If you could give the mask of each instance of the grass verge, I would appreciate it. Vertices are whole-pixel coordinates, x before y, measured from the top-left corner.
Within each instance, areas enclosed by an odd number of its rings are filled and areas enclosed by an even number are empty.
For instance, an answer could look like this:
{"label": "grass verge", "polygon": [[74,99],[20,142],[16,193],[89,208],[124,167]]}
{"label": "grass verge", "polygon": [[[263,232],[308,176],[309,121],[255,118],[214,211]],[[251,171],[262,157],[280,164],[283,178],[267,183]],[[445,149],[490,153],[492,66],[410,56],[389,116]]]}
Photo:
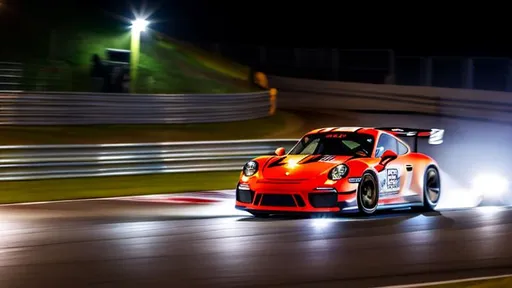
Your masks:
{"label": "grass verge", "polygon": [[[65,9],[61,6],[42,5],[36,0],[18,7],[12,6],[12,15],[4,20],[12,21],[11,25],[0,26],[0,31],[3,37],[0,53],[3,57],[2,61],[19,62],[24,63],[22,82],[16,89],[31,91],[89,91],[93,88],[90,76],[91,58],[96,53],[105,60],[107,48],[131,50],[131,32],[129,23],[108,12],[94,8],[86,7],[76,8],[81,4],[73,3]],[[261,90],[249,80],[249,67],[234,62],[196,47],[188,43],[163,35],[151,29],[159,29],[157,24],[140,35],[140,59],[137,79],[133,79],[137,93],[227,93],[256,91]],[[10,26],[20,28],[9,30]],[[68,11],[79,12],[74,15]]]}
{"label": "grass verge", "polygon": [[445,284],[436,285],[428,286],[423,286],[430,288],[493,288],[512,287],[512,277],[504,277],[502,278],[493,279],[487,280],[481,280],[464,282]]}
{"label": "grass verge", "polygon": [[123,196],[202,191],[234,188],[238,180],[239,172],[232,172],[183,173],[158,174],[135,176],[96,177],[86,178],[60,179],[22,181],[9,181],[1,183],[2,187],[0,191],[0,203],[13,203],[47,201]]}
{"label": "grass verge", "polygon": [[[291,113],[278,111],[275,115],[263,118],[252,120],[221,123],[195,124],[143,125],[103,125],[65,126],[0,126],[0,145],[22,145],[45,144],[86,144],[109,143],[155,142],[182,141],[221,140],[275,138],[275,136],[286,136],[301,128],[300,118]],[[279,133],[289,131],[285,135]]]}
{"label": "grass verge", "polygon": [[[134,79],[136,92],[152,94],[165,93],[238,93],[262,90],[250,82],[246,75],[245,79],[235,78],[234,72],[229,73],[225,71],[237,71],[241,70],[234,63],[218,67],[205,64],[213,62],[208,60],[207,53],[201,57],[188,51],[172,41],[172,39],[159,38],[152,35],[146,35],[140,44],[140,59],[137,80]],[[56,57],[56,61],[28,59],[25,63],[23,81],[25,90],[38,90],[45,89],[55,91],[75,91],[86,92],[92,90],[90,75],[92,54],[97,54],[105,60],[105,48],[130,50],[130,32],[115,26],[109,30],[103,29],[87,29],[83,27],[80,29],[57,30],[59,39],[65,40],[66,44]]]}
{"label": "grass verge", "polygon": [[248,79],[249,73],[249,67],[240,64],[218,55],[211,53],[185,42],[173,38],[163,34],[157,35],[169,43],[173,43],[177,49],[178,49],[185,55],[189,57],[191,61],[197,61],[203,66],[211,69],[228,77],[248,81],[252,79]]}

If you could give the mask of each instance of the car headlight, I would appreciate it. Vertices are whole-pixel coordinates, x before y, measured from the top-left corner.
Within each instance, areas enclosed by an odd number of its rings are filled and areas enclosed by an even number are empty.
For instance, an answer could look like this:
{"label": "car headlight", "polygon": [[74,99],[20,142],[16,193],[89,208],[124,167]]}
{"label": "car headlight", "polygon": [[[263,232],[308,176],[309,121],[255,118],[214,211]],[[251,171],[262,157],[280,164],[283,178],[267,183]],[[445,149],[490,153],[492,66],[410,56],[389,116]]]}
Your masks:
{"label": "car headlight", "polygon": [[346,176],[348,173],[348,168],[345,164],[341,164],[331,169],[331,170],[328,175],[328,178],[331,180],[339,180]]}
{"label": "car headlight", "polygon": [[246,176],[252,176],[257,172],[258,168],[258,163],[254,161],[250,161],[244,165],[243,170],[243,174]]}

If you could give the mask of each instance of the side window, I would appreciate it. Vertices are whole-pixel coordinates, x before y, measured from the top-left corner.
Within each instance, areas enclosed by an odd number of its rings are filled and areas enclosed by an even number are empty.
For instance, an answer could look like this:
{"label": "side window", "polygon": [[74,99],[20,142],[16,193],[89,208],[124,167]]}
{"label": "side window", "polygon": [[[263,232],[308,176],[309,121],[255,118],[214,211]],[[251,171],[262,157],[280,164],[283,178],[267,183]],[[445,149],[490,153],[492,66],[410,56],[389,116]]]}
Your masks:
{"label": "side window", "polygon": [[379,139],[376,150],[376,157],[380,157],[383,153],[383,152],[387,150],[391,150],[398,154],[398,141],[396,140],[391,136],[386,134],[382,134]]}
{"label": "side window", "polygon": [[406,146],[400,142],[398,142],[398,153],[396,154],[401,155],[407,154],[408,150],[407,146]]}

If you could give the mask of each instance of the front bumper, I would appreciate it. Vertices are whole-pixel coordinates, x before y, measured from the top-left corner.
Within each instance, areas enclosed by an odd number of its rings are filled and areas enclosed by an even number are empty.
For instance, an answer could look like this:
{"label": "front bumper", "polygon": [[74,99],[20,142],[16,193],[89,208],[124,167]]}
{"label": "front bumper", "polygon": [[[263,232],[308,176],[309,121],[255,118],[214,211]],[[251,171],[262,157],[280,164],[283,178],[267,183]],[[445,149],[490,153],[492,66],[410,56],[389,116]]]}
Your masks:
{"label": "front bumper", "polygon": [[245,183],[241,183],[237,186],[236,193],[236,203],[235,208],[241,210],[251,212],[263,212],[275,214],[288,212],[319,213],[333,213],[357,209],[356,195],[357,185],[352,183],[345,185],[336,185],[339,187],[313,187],[310,185],[288,185],[284,184],[270,185],[254,185],[250,186]]}

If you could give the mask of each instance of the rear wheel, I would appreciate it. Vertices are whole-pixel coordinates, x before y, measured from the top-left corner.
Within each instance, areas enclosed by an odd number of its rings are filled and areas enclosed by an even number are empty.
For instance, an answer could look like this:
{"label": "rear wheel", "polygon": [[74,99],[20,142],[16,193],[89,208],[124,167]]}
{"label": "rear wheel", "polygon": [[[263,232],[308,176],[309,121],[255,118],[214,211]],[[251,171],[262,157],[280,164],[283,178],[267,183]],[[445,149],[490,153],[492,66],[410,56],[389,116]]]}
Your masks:
{"label": "rear wheel", "polygon": [[427,211],[431,211],[435,210],[440,198],[441,194],[441,186],[440,177],[439,173],[437,169],[433,167],[430,167],[426,170],[425,175],[424,184],[423,209]]}
{"label": "rear wheel", "polygon": [[377,209],[379,197],[378,196],[378,186],[376,178],[372,173],[367,172],[363,174],[360,182],[357,195],[357,201],[359,210],[362,214],[367,215],[371,215],[375,213]]}

